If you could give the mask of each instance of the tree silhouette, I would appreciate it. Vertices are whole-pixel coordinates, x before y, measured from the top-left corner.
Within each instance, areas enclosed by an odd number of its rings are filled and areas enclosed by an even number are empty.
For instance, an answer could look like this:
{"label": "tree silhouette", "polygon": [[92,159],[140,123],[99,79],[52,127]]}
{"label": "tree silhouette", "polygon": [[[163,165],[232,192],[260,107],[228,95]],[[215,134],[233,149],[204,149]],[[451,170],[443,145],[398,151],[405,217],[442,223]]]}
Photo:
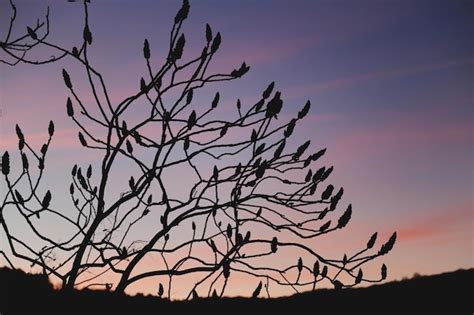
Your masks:
{"label": "tree silhouette", "polygon": [[[221,95],[217,93],[205,104],[195,104],[193,96],[210,83],[235,80],[250,71],[245,62],[229,73],[208,73],[209,65],[218,52],[221,42],[221,33],[214,34],[209,24],[205,28],[205,44],[200,54],[189,60],[182,60],[187,38],[180,30],[191,8],[185,0],[175,17],[169,40],[167,58],[160,67],[153,67],[151,43],[144,39],[143,54],[148,73],[136,81],[137,91],[116,104],[111,101],[109,88],[96,66],[90,61],[88,47],[93,44],[93,35],[88,22],[88,1],[84,1],[84,29],[81,44],[70,49],[49,41],[49,17],[26,30],[23,36],[11,38],[17,10],[11,1],[12,16],[7,33],[0,46],[4,54],[2,62],[12,66],[21,63],[43,65],[68,57],[84,68],[96,108],[85,104],[75,87],[73,75],[63,68],[62,77],[70,95],[65,102],[67,114],[78,128],[78,139],[85,149],[99,151],[101,159],[97,165],[73,165],[70,188],[71,209],[53,208],[54,193],[40,193],[40,184],[47,165],[48,148],[55,132],[53,121],[48,126],[48,140],[39,150],[30,145],[18,124],[16,129],[19,153],[18,158],[5,151],[2,157],[2,186],[7,188],[0,210],[1,226],[8,242],[9,252],[0,251],[11,267],[15,267],[13,258],[28,262],[61,281],[64,289],[97,285],[122,293],[129,285],[150,277],[161,276],[167,283],[157,282],[157,295],[170,297],[174,278],[191,274],[198,275],[187,297],[223,296],[230,276],[241,273],[255,277],[257,286],[251,297],[259,297],[263,288],[270,297],[269,283],[292,287],[298,293],[300,289],[315,288],[321,281],[329,281],[336,288],[351,287],[362,282],[379,282],[385,279],[388,270],[383,264],[380,277],[366,278],[361,268],[366,263],[389,252],[395,243],[396,233],[378,251],[373,249],[378,235],[374,233],[365,247],[351,255],[344,254],[342,258],[327,258],[302,242],[344,228],[351,219],[352,205],[342,211],[336,210],[344,191],[326,183],[334,167],[315,166],[326,149],[310,152],[310,140],[289,150],[287,143],[299,141],[291,136],[296,126],[310,111],[310,101],[306,103],[294,118],[285,122],[278,118],[284,102],[272,81],[253,105],[237,100],[234,113],[217,114]],[[44,247],[37,248],[27,243],[9,220],[8,211],[16,211],[26,222],[32,234]],[[41,228],[39,223],[46,218],[59,220],[69,235],[60,239]],[[289,248],[301,253],[289,266],[281,267],[276,257]],[[55,54],[50,59],[36,60],[28,58],[36,46],[53,50]],[[121,191],[109,191],[116,174],[129,176],[128,187]],[[137,267],[150,255],[161,256],[161,263],[146,272]],[[179,190],[167,184],[177,170],[186,175]],[[105,273],[116,275],[116,283],[94,282]],[[134,231],[148,232],[145,238],[132,237]],[[143,230],[143,223],[153,226]]]}

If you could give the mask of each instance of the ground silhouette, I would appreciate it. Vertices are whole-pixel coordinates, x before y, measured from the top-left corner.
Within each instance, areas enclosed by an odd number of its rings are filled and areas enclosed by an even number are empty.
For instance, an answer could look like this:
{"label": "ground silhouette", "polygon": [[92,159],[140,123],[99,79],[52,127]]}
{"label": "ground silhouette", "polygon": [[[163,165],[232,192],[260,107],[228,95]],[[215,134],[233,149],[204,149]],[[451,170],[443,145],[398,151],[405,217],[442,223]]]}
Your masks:
{"label": "ground silhouette", "polygon": [[457,271],[430,276],[421,276],[407,280],[390,282],[365,288],[335,290],[331,289],[323,289],[282,298],[266,299],[244,298],[201,298],[194,300],[173,302],[153,296],[131,296],[105,291],[83,290],[66,291],[55,290],[43,275],[35,275],[4,268],[0,270],[0,313],[5,314],[13,314],[22,312],[71,314],[70,310],[82,314],[92,314],[91,309],[98,313],[169,313],[223,313],[236,312],[275,313],[286,312],[290,313],[305,311],[317,314],[334,312],[393,313],[427,312],[458,313],[472,314],[474,309],[472,301],[473,291],[474,269]]}

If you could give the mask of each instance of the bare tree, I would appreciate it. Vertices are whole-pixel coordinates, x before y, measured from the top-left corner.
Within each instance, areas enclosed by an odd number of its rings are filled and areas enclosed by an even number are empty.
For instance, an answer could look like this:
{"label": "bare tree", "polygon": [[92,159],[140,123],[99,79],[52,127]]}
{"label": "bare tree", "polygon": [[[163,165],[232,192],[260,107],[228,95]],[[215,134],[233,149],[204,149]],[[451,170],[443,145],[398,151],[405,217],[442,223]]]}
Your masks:
{"label": "bare tree", "polygon": [[[19,170],[16,175],[12,170],[15,159],[6,151],[2,157],[2,170],[6,193],[0,204],[0,221],[9,246],[9,253],[0,251],[13,269],[15,259],[26,261],[41,268],[45,274],[61,279],[64,288],[100,285],[121,293],[131,284],[153,276],[166,277],[167,283],[157,283],[158,296],[170,296],[173,279],[190,274],[200,275],[189,292],[188,299],[202,294],[223,296],[231,273],[243,273],[261,280],[252,296],[260,296],[263,283],[269,297],[269,283],[292,287],[296,291],[312,288],[326,279],[337,288],[350,287],[362,282],[380,282],[386,278],[386,266],[382,266],[381,276],[366,278],[361,268],[366,263],[389,252],[395,243],[396,233],[378,251],[373,249],[378,233],[373,234],[365,247],[351,255],[335,258],[324,257],[304,241],[344,228],[352,218],[351,204],[342,213],[336,209],[344,191],[325,183],[334,168],[315,165],[326,149],[310,152],[310,140],[293,150],[287,149],[286,142],[298,140],[291,137],[296,126],[310,111],[309,100],[292,120],[284,122],[278,118],[283,105],[281,94],[271,82],[254,104],[244,104],[237,99],[235,111],[222,118],[216,114],[220,99],[219,92],[205,104],[195,104],[192,97],[205,86],[217,82],[236,80],[250,71],[245,63],[228,73],[209,73],[208,69],[221,44],[221,33],[214,34],[209,24],[205,29],[205,43],[200,54],[188,60],[182,59],[186,41],[181,29],[189,11],[189,2],[185,1],[175,17],[169,40],[167,58],[160,67],[153,67],[150,43],[145,39],[142,53],[149,73],[137,79],[137,91],[118,103],[111,102],[110,89],[96,66],[89,59],[88,47],[94,43],[88,20],[88,2],[84,1],[84,26],[82,44],[71,49],[49,41],[49,15],[19,38],[11,38],[17,11],[13,3],[10,26],[0,46],[5,55],[1,61],[13,66],[19,63],[46,64],[67,57],[84,67],[96,108],[86,105],[74,86],[74,78],[63,68],[62,77],[70,95],[66,102],[67,114],[79,129],[78,138],[84,148],[100,151],[101,163],[93,166],[74,165],[71,173],[70,196],[74,212],[51,207],[52,193],[39,194],[49,145],[54,133],[54,123],[49,123],[48,140],[39,150],[32,147],[18,125],[16,131],[19,141]],[[13,210],[22,217],[33,234],[44,246],[38,250],[18,236],[7,216]],[[56,217],[70,234],[61,241],[38,227],[44,216]],[[302,255],[288,266],[281,267],[273,257],[289,247]],[[130,175],[127,188],[119,192],[110,190],[112,177],[118,173]],[[57,53],[48,60],[34,60],[27,58],[37,45]],[[177,191],[168,185],[169,179],[177,169],[187,174],[182,188]],[[149,255],[158,255],[162,261],[152,270],[144,271],[137,268]],[[96,282],[103,274],[114,274],[118,280],[114,283]],[[149,233],[144,239],[131,237],[136,230]],[[132,109],[144,104],[148,109],[140,111]],[[154,226],[143,230],[143,223]],[[136,112],[143,114],[137,119]]]}

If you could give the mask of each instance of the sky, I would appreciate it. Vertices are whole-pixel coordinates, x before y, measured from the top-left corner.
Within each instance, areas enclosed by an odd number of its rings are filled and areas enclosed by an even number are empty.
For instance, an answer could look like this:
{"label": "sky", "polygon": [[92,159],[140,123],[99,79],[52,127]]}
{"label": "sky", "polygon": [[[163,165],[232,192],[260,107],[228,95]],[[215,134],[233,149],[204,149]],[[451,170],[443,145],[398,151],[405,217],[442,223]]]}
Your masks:
{"label": "sky", "polygon": [[[252,68],[243,78],[218,86],[225,106],[233,107],[237,98],[249,103],[256,102],[268,83],[274,81],[285,103],[281,117],[294,117],[308,98],[313,104],[311,112],[297,128],[297,139],[311,139],[312,149],[327,148],[327,152],[321,163],[334,166],[331,182],[345,189],[344,200],[353,204],[353,218],[347,229],[336,233],[326,246],[329,251],[362,245],[375,230],[385,239],[397,230],[398,241],[393,251],[379,260],[373,270],[383,262],[389,266],[388,280],[397,280],[417,274],[432,274],[473,267],[473,162],[474,158],[473,135],[474,110],[473,101],[473,3],[469,1],[368,1],[310,1],[298,0],[228,1],[191,1],[191,11],[183,29],[187,39],[185,52],[199,52],[205,40],[204,31],[206,22],[222,34],[222,43],[213,68],[233,70],[244,61]],[[70,168],[77,162],[86,165],[100,162],[96,153],[82,149],[77,138],[77,128],[66,116],[65,103],[68,94],[61,77],[61,69],[66,66],[75,80],[83,74],[69,60],[44,66],[19,65],[15,67],[0,65],[0,151],[14,151],[17,145],[15,123],[20,124],[27,138],[39,146],[46,140],[48,120],[55,120],[57,136],[51,144],[45,182],[57,196],[56,204],[66,206]],[[142,53],[143,39],[149,38],[153,62],[158,66],[166,51],[166,42],[179,1],[104,1],[90,3],[90,23],[94,38],[90,51],[91,59],[104,76],[111,91],[112,101],[118,101],[138,88],[139,78],[147,73]],[[80,4],[63,1],[30,1],[16,1],[18,9],[17,32],[21,33],[50,7],[52,41],[70,47],[81,40],[83,11]],[[8,1],[0,0],[0,36],[4,36],[10,14]],[[129,289],[129,293],[154,292],[157,283],[147,281]],[[241,283],[233,294],[251,293],[254,283]],[[212,97],[217,89],[212,87],[199,97]],[[84,87],[83,94],[87,100],[88,92]],[[6,192],[1,186],[0,196]]]}

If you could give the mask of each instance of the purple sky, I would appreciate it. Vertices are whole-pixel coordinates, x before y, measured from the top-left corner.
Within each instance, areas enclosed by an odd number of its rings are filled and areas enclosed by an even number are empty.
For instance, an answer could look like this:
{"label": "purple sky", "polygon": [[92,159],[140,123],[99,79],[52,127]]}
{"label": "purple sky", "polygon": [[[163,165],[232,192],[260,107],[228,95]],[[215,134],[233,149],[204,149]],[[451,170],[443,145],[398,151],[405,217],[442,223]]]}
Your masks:
{"label": "purple sky", "polygon": [[[242,79],[205,90],[209,97],[219,88],[224,103],[234,107],[236,97],[247,103],[257,100],[268,83],[274,80],[285,102],[282,116],[294,116],[308,98],[314,104],[310,114],[298,128],[297,137],[312,140],[312,148],[328,148],[322,163],[336,167],[331,181],[345,189],[344,201],[353,203],[354,211],[353,220],[346,230],[335,236],[333,245],[339,249],[365,243],[371,232],[378,231],[385,237],[398,230],[399,241],[391,254],[382,259],[390,266],[389,281],[418,273],[428,274],[473,267],[473,101],[473,3],[469,1],[233,1],[191,1],[191,13],[183,28],[187,39],[185,54],[198,51],[204,42],[204,27],[207,22],[224,37],[221,48],[215,59],[215,69],[232,70],[245,60],[252,68]],[[0,128],[0,151],[16,149],[15,123],[20,123],[27,137],[39,145],[46,139],[46,129],[50,118],[55,121],[58,135],[52,143],[46,184],[56,191],[67,193],[72,157],[85,165],[98,162],[96,155],[81,148],[77,139],[77,129],[67,117],[64,104],[68,94],[61,77],[61,68],[66,67],[77,81],[84,73],[67,61],[42,67],[21,65],[14,68],[0,65],[0,106],[2,113]],[[160,65],[178,2],[177,1],[92,1],[90,8],[90,24],[95,37],[90,53],[93,64],[104,74],[115,102],[137,89],[139,80],[146,72],[142,51],[143,40],[148,37],[156,67]],[[80,4],[55,1],[16,1],[19,13],[16,31],[24,32],[24,27],[42,15],[50,2],[52,26],[51,40],[70,47],[82,37],[82,9]],[[3,35],[9,15],[8,1],[0,1],[0,29]],[[67,205],[69,199],[58,197],[55,203]],[[88,90],[82,91],[87,100]]]}

